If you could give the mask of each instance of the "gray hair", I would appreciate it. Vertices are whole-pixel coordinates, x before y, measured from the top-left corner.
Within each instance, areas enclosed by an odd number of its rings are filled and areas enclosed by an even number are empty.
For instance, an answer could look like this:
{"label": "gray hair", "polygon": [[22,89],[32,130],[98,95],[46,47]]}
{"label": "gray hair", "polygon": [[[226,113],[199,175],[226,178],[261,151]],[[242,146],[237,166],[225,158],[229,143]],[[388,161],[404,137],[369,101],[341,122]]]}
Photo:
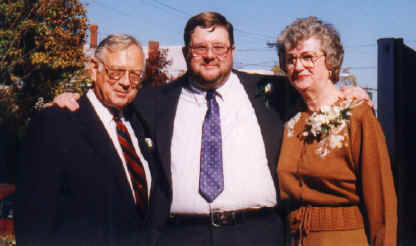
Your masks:
{"label": "gray hair", "polygon": [[325,55],[325,62],[327,67],[330,72],[330,78],[333,83],[336,83],[339,79],[340,71],[344,55],[344,51],[339,34],[332,24],[326,23],[314,16],[311,17],[299,18],[285,28],[280,34],[277,41],[279,60],[281,68],[286,72],[286,52],[295,48],[301,42],[313,37],[318,38],[321,42],[322,50]]}
{"label": "gray hair", "polygon": [[104,55],[105,51],[113,52],[122,50],[126,49],[132,45],[134,45],[140,49],[143,53],[143,50],[141,44],[132,36],[127,34],[110,34],[104,39],[100,42],[95,51],[95,57],[102,60]]}

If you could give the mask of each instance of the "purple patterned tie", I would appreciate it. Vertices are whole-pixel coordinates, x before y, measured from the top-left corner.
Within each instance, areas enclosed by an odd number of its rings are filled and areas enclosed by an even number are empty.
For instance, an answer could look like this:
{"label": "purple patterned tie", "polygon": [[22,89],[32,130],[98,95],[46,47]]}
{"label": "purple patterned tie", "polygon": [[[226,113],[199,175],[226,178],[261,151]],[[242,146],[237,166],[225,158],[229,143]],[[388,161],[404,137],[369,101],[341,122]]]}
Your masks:
{"label": "purple patterned tie", "polygon": [[210,203],[224,190],[224,184],[222,160],[222,142],[220,121],[219,108],[215,98],[216,92],[211,90],[207,92],[206,100],[207,98],[208,109],[203,123],[201,151],[200,171],[199,190],[200,194]]}

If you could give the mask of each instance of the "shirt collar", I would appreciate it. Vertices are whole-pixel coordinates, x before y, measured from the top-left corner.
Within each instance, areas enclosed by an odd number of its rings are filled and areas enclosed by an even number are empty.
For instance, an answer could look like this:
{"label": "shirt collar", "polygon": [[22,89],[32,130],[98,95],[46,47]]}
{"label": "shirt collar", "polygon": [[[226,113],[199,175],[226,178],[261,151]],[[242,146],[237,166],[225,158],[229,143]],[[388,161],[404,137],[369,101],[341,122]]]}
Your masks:
{"label": "shirt collar", "polygon": [[[195,100],[197,104],[206,104],[206,91],[203,90],[199,88],[194,85],[195,83],[190,80],[189,81],[189,86],[184,88],[183,92],[184,96],[188,99]],[[239,81],[238,77],[235,73],[231,72],[229,77],[228,78],[222,86],[216,89],[217,94],[220,95],[216,98],[220,98],[223,101],[228,100],[226,99],[232,92],[233,94],[233,89],[235,85]]]}
{"label": "shirt collar", "polygon": [[[103,104],[97,97],[93,90],[91,89],[89,89],[86,95],[87,97],[90,101],[94,108],[96,112],[102,120],[103,121],[107,123],[109,123],[113,122],[113,118],[114,116],[110,109]],[[123,112],[121,112],[120,117],[123,121],[124,119],[124,117]]]}

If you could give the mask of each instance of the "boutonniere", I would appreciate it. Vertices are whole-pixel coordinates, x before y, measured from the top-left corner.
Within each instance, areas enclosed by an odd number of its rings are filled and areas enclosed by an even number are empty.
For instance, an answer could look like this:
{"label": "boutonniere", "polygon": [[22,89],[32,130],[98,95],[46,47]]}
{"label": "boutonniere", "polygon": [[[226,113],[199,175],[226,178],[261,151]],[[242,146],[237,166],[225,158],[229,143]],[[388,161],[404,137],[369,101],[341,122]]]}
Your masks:
{"label": "boutonniere", "polygon": [[272,98],[272,93],[274,89],[272,82],[268,81],[261,81],[257,86],[256,96],[254,97],[262,97],[264,100],[266,107],[270,107],[271,102]]}
{"label": "boutonniere", "polygon": [[146,138],[144,139],[147,147],[151,150],[153,150],[153,142],[151,138]]}

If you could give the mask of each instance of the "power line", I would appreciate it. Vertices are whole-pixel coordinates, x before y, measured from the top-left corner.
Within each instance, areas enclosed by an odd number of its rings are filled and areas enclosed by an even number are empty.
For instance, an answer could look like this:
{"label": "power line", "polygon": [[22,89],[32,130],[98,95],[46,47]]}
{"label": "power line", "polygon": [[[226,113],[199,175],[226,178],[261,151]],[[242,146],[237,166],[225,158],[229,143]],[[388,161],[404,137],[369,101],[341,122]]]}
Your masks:
{"label": "power line", "polygon": [[[157,0],[152,0],[155,2],[162,6],[163,6],[171,10],[181,14],[185,16],[191,16],[191,14],[187,12],[180,9],[176,8],[172,6],[161,2]],[[239,28],[234,28],[235,30],[236,31],[244,34],[257,36],[260,37],[267,39],[274,39],[275,37],[258,33],[250,32],[243,30]]]}
{"label": "power line", "polygon": [[[188,12],[159,1],[159,0],[148,1],[142,0],[142,2],[153,7],[166,12],[173,13],[182,17],[188,17],[192,15]],[[275,37],[270,35],[267,35],[259,33],[251,32],[238,28],[234,28],[235,31],[247,36],[251,36],[253,38],[265,40],[275,39]],[[134,15],[119,9],[113,7],[96,0],[88,0],[92,2],[93,2],[99,6],[106,9],[113,11],[123,16],[136,17],[138,15]]]}
{"label": "power line", "polygon": [[377,47],[377,45],[375,44],[360,44],[358,45],[344,45],[344,48],[368,48]]}
{"label": "power line", "polygon": [[234,64],[236,68],[256,67],[261,67],[269,69],[276,65],[276,62],[272,60],[268,61],[259,62],[255,63],[246,63],[239,61],[235,62]]}
{"label": "power line", "polygon": [[274,51],[269,49],[271,48],[245,48],[247,49],[241,48],[237,48],[236,51],[241,52],[272,52]]}
{"label": "power line", "polygon": [[[374,44],[359,44],[355,45],[345,45],[342,47],[347,48],[368,48],[375,47],[378,45]],[[270,47],[275,47],[277,46],[277,42],[269,42],[266,44]]]}
{"label": "power line", "polygon": [[243,34],[244,34],[260,37],[266,40],[274,39],[277,38],[269,35],[268,35],[257,33],[245,31],[241,29],[237,28],[233,28],[236,29],[234,30]]}
{"label": "power line", "polygon": [[168,9],[169,10],[173,11],[177,16],[186,17],[190,15],[184,11],[180,10],[176,8],[160,2],[155,0],[153,1],[155,2],[146,1],[142,0],[142,2],[151,6],[157,9],[162,10],[164,11]]}
{"label": "power line", "polygon": [[[142,2],[160,10],[166,11],[170,13],[174,13],[182,17],[186,17],[191,16],[191,14],[181,9],[172,6],[162,2],[158,0],[148,1],[142,0]],[[274,40],[275,38],[274,36],[258,33],[246,31],[242,29],[238,28],[234,28],[235,31],[241,34],[245,35],[245,37],[238,37],[241,38],[253,38],[257,40],[261,39],[264,40],[270,40],[270,39]],[[110,10],[119,14],[119,15],[131,17],[138,17],[125,11],[103,3],[99,1],[95,0],[89,0],[90,2],[95,4],[103,8]],[[355,45],[345,45],[344,48],[372,48],[378,46],[375,44],[359,44]],[[242,52],[265,52],[270,50],[258,48],[254,48],[252,49],[237,49],[237,51]],[[270,47],[276,46],[276,42],[267,42],[267,45],[272,46]],[[416,40],[409,40],[405,42],[415,43]]]}
{"label": "power line", "polygon": [[355,70],[368,70],[377,69],[377,67],[375,66],[364,66],[360,67],[349,67],[350,69]]}
{"label": "power line", "polygon": [[[268,35],[257,33],[246,31],[239,28],[234,28],[235,31],[246,35],[256,36],[257,38],[261,38],[266,40],[275,39],[275,37]],[[183,10],[161,2],[157,0],[152,0],[156,3],[166,8],[182,15],[187,17],[192,15],[191,14]],[[148,3],[150,4],[155,7],[157,7],[149,2]],[[145,1],[143,0],[142,0],[143,2]]]}
{"label": "power line", "polygon": [[181,14],[185,16],[189,16],[190,14],[184,11],[177,8],[171,6],[167,4],[161,2],[157,0],[154,0],[154,2],[158,3],[158,4],[163,6],[169,9]]}
{"label": "power line", "polygon": [[93,2],[97,5],[103,8],[112,10],[113,11],[117,13],[123,15],[121,16],[137,17],[134,15],[132,15],[120,9],[115,8],[103,3],[96,0],[88,0]]}

